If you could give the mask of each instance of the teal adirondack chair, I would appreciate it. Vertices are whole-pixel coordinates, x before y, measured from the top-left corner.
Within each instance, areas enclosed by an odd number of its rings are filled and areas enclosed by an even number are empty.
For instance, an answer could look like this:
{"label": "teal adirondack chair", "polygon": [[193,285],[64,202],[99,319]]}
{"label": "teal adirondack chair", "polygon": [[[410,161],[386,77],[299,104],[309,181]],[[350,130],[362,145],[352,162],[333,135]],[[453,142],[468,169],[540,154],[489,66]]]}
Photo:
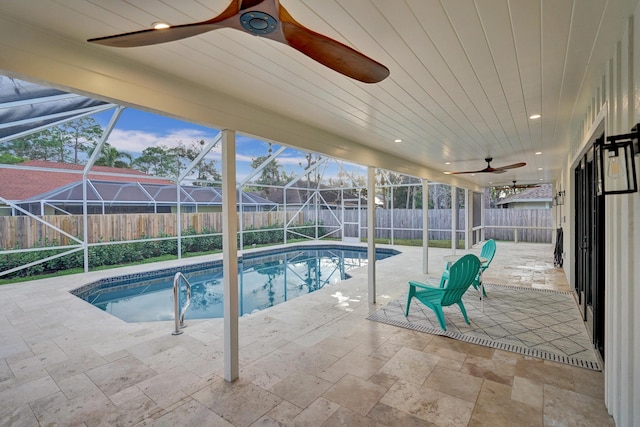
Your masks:
{"label": "teal adirondack chair", "polygon": [[[480,257],[488,259],[487,261],[481,264],[481,272],[484,272],[489,266],[496,253],[496,242],[492,239],[485,242],[481,249]],[[444,287],[448,279],[448,270],[445,270],[442,276],[440,283],[440,287]],[[472,285],[476,291],[481,285],[481,276],[479,273]],[[483,286],[483,296],[487,296],[487,295],[485,290]]]}
{"label": "teal adirondack chair", "polygon": [[[487,261],[481,264],[481,273],[485,271],[489,266],[495,255],[496,251],[496,242],[492,239],[485,242],[481,250],[480,257],[487,258]],[[474,281],[473,285],[476,290],[481,286],[481,274],[479,274]],[[483,296],[486,296],[486,292],[483,286]]]}
{"label": "teal adirondack chair", "polygon": [[410,281],[405,316],[408,316],[412,298],[415,298],[434,311],[438,319],[441,328],[446,331],[446,324],[442,307],[457,304],[459,307],[467,324],[470,324],[467,315],[466,311],[461,299],[463,295],[472,284],[476,278],[480,269],[480,262],[477,256],[471,254],[467,254],[461,258],[451,266],[448,272],[449,276],[447,282],[443,288],[432,286],[427,284],[414,281]]}

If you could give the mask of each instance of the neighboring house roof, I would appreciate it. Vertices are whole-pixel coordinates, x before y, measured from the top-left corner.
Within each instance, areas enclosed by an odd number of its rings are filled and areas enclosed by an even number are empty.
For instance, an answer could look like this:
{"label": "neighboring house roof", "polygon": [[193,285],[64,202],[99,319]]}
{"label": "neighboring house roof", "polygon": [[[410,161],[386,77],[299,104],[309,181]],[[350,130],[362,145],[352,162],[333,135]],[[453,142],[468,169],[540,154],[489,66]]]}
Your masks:
{"label": "neighboring house roof", "polygon": [[[124,182],[119,182],[103,180],[88,180],[87,193],[87,201],[92,204],[99,203],[116,203],[122,205],[134,205],[154,203],[165,205],[171,205],[176,204],[176,184],[172,183]],[[83,197],[82,181],[77,181],[72,183],[38,195],[20,201],[20,203],[30,203],[42,201],[53,203],[78,204],[82,203]],[[184,186],[180,187],[180,202],[185,204],[212,205],[222,205],[222,190],[217,187]],[[237,191],[237,202],[247,206],[264,206],[275,207],[277,204],[261,197],[255,193]]]}
{"label": "neighboring house roof", "polygon": [[[0,167],[0,196],[9,201],[21,201],[56,189],[76,182],[81,181],[81,174],[63,171],[82,171],[85,166],[78,164],[61,163],[38,160],[32,160],[16,165],[60,170],[62,172],[5,168]],[[117,168],[101,166],[94,166],[88,175],[88,179],[99,180],[105,180],[119,182],[133,182],[163,184],[171,184],[171,181],[155,179],[144,173],[133,169]],[[95,172],[125,174],[131,176],[110,176],[98,174]]]}
{"label": "neighboring house roof", "polygon": [[[308,191],[306,187],[306,181],[300,181],[296,187],[286,189],[286,201],[287,205],[300,205],[305,203],[308,199],[308,195],[312,194],[317,188],[328,205],[333,205],[340,204],[342,193],[340,189],[331,188],[320,183],[319,189],[317,183],[311,182]],[[278,204],[284,204],[284,194],[285,188],[269,188],[260,192],[261,196],[269,200]],[[354,206],[358,205],[358,198],[357,191],[351,190],[344,190],[345,205]],[[361,204],[366,205],[366,198],[361,197]]]}
{"label": "neighboring house roof", "polygon": [[509,195],[498,202],[497,205],[501,205],[515,203],[548,202],[552,201],[552,184],[542,184],[538,186],[526,189],[516,194]]}

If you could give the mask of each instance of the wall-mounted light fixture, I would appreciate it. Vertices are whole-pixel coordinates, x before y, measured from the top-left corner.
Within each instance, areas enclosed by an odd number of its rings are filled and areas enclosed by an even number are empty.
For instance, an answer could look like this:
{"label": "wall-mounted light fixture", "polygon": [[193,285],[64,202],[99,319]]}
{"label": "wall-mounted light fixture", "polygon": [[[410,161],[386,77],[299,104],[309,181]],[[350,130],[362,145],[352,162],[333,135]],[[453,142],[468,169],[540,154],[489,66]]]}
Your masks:
{"label": "wall-mounted light fixture", "polygon": [[553,202],[554,206],[560,206],[564,204],[564,199],[565,191],[563,190],[561,191],[559,191],[553,198]]}
{"label": "wall-mounted light fixture", "polygon": [[607,136],[606,141],[601,139],[595,143],[595,155],[597,179],[597,195],[606,195],[632,193],[638,191],[634,154],[634,148],[640,138],[639,125],[635,125],[630,134]]}

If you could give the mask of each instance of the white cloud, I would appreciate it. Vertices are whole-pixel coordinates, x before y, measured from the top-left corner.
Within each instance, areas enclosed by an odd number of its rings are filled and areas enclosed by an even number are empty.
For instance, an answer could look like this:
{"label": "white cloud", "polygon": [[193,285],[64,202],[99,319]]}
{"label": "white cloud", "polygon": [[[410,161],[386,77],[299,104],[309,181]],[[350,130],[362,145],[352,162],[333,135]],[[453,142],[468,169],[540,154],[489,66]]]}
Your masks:
{"label": "white cloud", "polygon": [[[217,132],[212,130],[210,133],[195,129],[179,129],[171,130],[165,134],[155,133],[137,130],[123,130],[115,128],[112,132],[107,142],[121,151],[140,154],[146,147],[156,147],[161,145],[172,148],[177,146],[181,143],[188,145],[194,142],[202,140],[209,142],[216,136]],[[214,149],[215,152],[220,152],[219,144]]]}

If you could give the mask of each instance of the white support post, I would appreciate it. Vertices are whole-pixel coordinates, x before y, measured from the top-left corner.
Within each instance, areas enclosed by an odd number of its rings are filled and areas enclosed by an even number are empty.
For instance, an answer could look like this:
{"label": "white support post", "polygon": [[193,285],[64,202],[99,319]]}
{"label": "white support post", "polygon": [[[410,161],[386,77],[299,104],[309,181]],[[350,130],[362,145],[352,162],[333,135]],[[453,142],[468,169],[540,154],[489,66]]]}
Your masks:
{"label": "white support post", "polygon": [[84,263],[84,271],[85,273],[89,271],[88,240],[88,218],[87,185],[88,175],[95,162],[101,153],[103,147],[109,137],[125,107],[123,106],[118,106],[114,112],[100,139],[94,148],[94,150],[87,162],[83,170],[82,182],[83,200],[83,229]]}
{"label": "white support post", "polygon": [[179,178],[176,181],[176,228],[177,236],[176,234],[177,240],[177,255],[178,259],[182,259],[182,235],[181,224],[182,220],[181,213],[181,184]]}
{"label": "white support post", "polygon": [[375,167],[368,166],[368,171],[367,184],[368,188],[367,207],[367,230],[368,252],[368,300],[370,304],[376,303],[376,274],[375,267],[376,255],[375,240],[376,228],[375,223],[376,219],[375,210]]}
{"label": "white support post", "polygon": [[428,181],[424,179],[422,181],[422,195],[423,217],[423,273],[426,274],[428,273],[428,223]]}
{"label": "white support post", "polygon": [[473,199],[470,195],[470,191],[467,189],[465,189],[465,250],[469,250],[471,247],[471,216],[473,211],[472,200]]}
{"label": "white support post", "polygon": [[455,186],[451,186],[451,223],[452,221],[451,228],[451,242],[452,254],[456,255],[457,243],[457,232],[456,234],[457,228],[457,189]]}
{"label": "white support post", "polygon": [[238,223],[236,199],[236,147],[235,132],[230,130],[222,130],[222,189],[223,211],[223,276],[224,308],[224,379],[230,383],[239,377],[239,324],[238,265],[237,240],[237,227]]}
{"label": "white support post", "polygon": [[481,211],[480,237],[480,241],[484,242],[485,240],[485,231],[486,221],[485,212],[486,206],[485,195],[484,190],[481,199],[481,206],[480,213]]}

